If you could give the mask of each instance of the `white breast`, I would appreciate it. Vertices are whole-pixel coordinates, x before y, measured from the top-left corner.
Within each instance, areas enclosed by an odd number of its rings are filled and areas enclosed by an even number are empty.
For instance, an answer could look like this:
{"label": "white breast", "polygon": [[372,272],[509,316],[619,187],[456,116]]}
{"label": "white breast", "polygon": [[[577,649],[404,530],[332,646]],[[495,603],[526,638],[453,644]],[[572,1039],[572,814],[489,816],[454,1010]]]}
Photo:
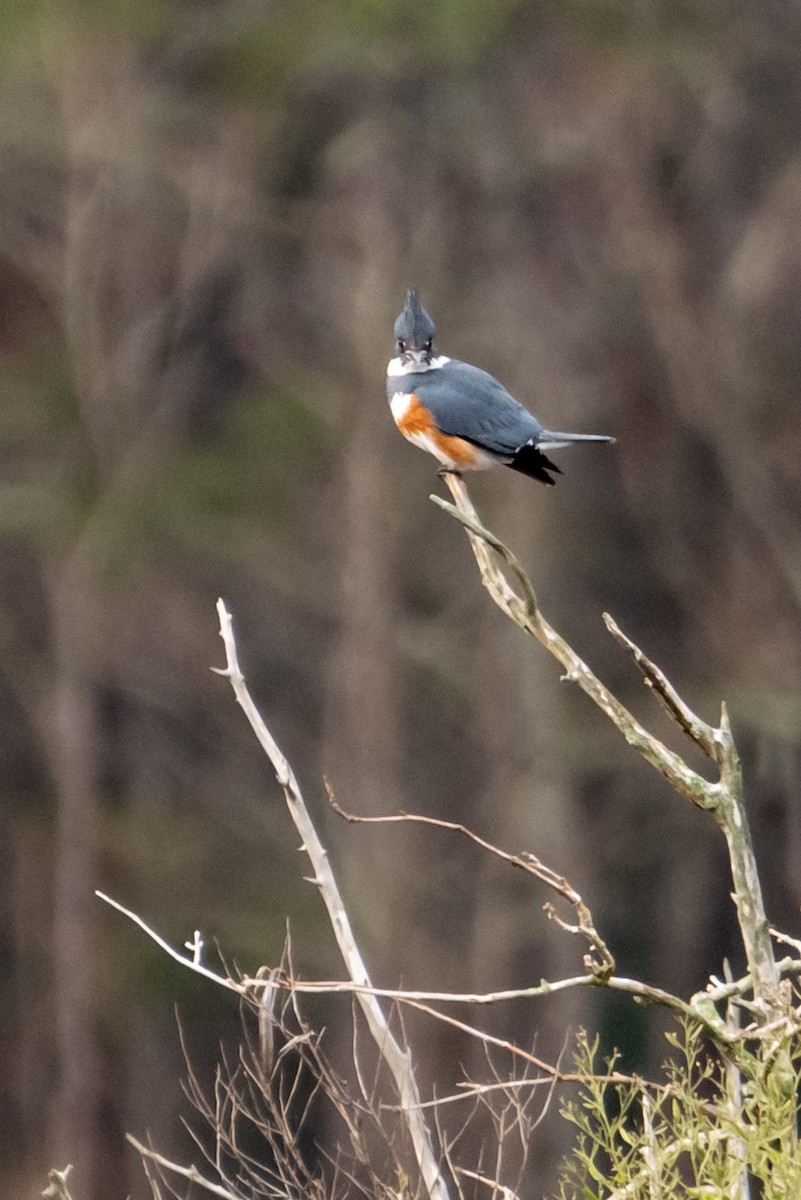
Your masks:
{"label": "white breast", "polygon": [[413,393],[397,392],[390,398],[390,407],[394,419],[406,438],[413,444],[433,455],[444,465],[452,468],[457,464],[441,449],[430,435],[420,430],[411,433],[403,429],[403,423],[405,418],[415,402]]}
{"label": "white breast", "polygon": [[412,404],[412,393],[398,392],[391,397],[390,406],[392,414],[396,424],[400,424],[408,412]]}

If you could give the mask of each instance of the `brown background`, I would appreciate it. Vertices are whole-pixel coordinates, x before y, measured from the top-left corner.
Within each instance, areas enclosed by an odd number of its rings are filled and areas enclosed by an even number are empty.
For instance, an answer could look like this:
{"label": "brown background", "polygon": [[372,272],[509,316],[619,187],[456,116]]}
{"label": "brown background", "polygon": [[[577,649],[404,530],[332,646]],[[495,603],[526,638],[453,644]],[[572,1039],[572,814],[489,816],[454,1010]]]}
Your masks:
{"label": "brown background", "polygon": [[[326,810],[324,772],[345,806],[368,814],[410,809],[464,821],[510,850],[532,849],[583,891],[624,972],[687,994],[738,953],[723,847],[712,822],[677,799],[485,598],[461,531],[429,502],[435,464],[397,436],[382,392],[392,324],[408,284],[417,284],[438,323],[441,350],[492,370],[551,427],[614,433],[618,446],[570,449],[555,490],[499,469],[471,486],[482,515],[529,564],[545,611],[610,684],[669,740],[675,737],[600,623],[608,609],[708,719],[728,699],[746,769],[749,803],[771,919],[797,933],[801,716],[801,437],[798,401],[801,300],[801,19],[792,5],[436,0],[416,8],[393,0],[99,4],[6,4],[0,17],[0,753],[1,1171],[7,1196],[37,1196],[49,1167],[74,1162],[76,1200],[149,1195],[125,1130],[186,1157],[176,1003],[199,1071],[210,1071],[219,1041],[234,1038],[239,1017],[229,998],[184,975],[92,895],[102,886],[180,944],[197,927],[247,971],[277,960],[290,914],[298,966],[307,977],[340,973],[330,936],[270,773],[225,684],[207,669],[222,662],[213,603],[222,592],[234,612],[247,678],[318,814],[376,982],[473,990],[520,985],[580,971],[580,948],[543,919],[543,893],[449,836],[393,827],[348,829]],[[579,995],[492,1013],[491,1025],[554,1057],[580,1021],[623,1046],[628,1068],[654,1070],[665,1051],[659,1021],[627,1004]],[[483,1066],[474,1047],[427,1024],[413,1025],[425,1086]],[[547,1191],[569,1134],[556,1114],[537,1132],[535,1196]]]}

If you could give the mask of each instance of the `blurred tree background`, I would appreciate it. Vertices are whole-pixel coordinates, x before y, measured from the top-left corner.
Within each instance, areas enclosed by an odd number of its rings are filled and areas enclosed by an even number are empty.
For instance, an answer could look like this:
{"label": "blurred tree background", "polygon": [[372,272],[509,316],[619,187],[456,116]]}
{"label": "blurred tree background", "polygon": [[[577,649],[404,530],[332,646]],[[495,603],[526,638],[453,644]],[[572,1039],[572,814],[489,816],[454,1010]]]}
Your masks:
{"label": "blurred tree background", "polygon": [[[793,4],[654,0],[257,0],[11,0],[0,12],[0,706],[1,1174],[6,1196],[38,1195],[48,1167],[75,1163],[74,1191],[83,1200],[151,1194],[123,1132],[150,1133],[165,1152],[187,1153],[175,1004],[200,1072],[239,1025],[234,1004],[180,971],[92,896],[102,886],[179,943],[198,926],[247,971],[277,960],[291,913],[298,970],[312,977],[340,974],[317,894],[300,880],[295,841],[270,772],[222,680],[214,601],[222,593],[233,609],[249,684],[316,806],[376,982],[470,990],[515,986],[577,972],[580,950],[540,915],[541,895],[457,841],[408,828],[345,828],[327,809],[319,778],[326,772],[345,806],[366,814],[411,809],[463,821],[510,850],[530,848],[583,891],[624,972],[680,992],[700,986],[726,953],[739,960],[723,848],[710,821],[678,800],[484,597],[462,532],[429,503],[436,464],[398,437],[384,399],[384,369],[405,287],[416,283],[439,325],[440,348],[495,372],[549,426],[616,434],[617,447],[569,450],[553,492],[501,470],[470,485],[482,515],[531,567],[544,610],[627,702],[643,712],[642,683],[602,630],[607,608],[707,717],[728,699],[746,765],[751,815],[772,919],[793,932],[801,893],[801,437],[797,396],[801,365],[801,11]],[[554,1058],[581,1020],[624,1047],[627,1068],[655,1070],[664,1052],[658,1017],[604,997],[575,996],[489,1014],[490,1023]],[[454,1034],[411,1021],[424,1075],[444,1089],[476,1051]],[[532,1194],[546,1191],[569,1134],[556,1117],[539,1129]]]}

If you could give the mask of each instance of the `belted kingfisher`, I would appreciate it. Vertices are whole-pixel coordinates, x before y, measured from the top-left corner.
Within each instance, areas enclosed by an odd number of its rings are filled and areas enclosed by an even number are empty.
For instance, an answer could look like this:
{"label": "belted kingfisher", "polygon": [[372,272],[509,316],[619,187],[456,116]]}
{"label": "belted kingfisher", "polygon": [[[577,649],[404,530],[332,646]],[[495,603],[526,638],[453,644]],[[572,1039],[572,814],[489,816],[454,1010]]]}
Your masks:
{"label": "belted kingfisher", "polygon": [[435,325],[413,288],[408,290],[404,308],[394,325],[397,353],[387,366],[387,393],[393,417],[404,437],[434,455],[447,471],[458,472],[485,468],[500,463],[549,485],[555,482],[549,472],[562,473],[544,454],[575,442],[615,442],[611,436],[555,432],[545,429],[495,378],[477,367],[436,353],[434,346]]}

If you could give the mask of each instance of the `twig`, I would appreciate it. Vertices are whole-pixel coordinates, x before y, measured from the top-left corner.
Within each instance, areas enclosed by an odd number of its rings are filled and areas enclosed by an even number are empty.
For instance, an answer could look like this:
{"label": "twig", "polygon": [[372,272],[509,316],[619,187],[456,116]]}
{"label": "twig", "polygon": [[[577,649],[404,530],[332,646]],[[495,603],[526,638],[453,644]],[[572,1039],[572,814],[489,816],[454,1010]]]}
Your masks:
{"label": "twig", "polygon": [[[701,1001],[710,1001],[715,1003],[743,993],[753,988],[753,982],[750,975],[746,975],[737,980],[729,982],[722,982],[713,974],[707,987],[702,991],[694,994],[691,998],[691,1004],[695,1004]],[[782,975],[801,972],[801,959],[795,959],[791,957],[785,957],[776,963],[777,971]],[[778,940],[794,944],[795,940],[772,928],[770,933]]]}
{"label": "twig", "polygon": [[[483,1006],[523,999],[531,999],[555,994],[577,988],[601,987],[631,995],[636,1001],[670,1008],[685,1017],[701,1024],[710,1036],[719,1042],[726,1043],[723,1021],[715,1019],[713,1007],[709,1013],[702,1004],[697,1007],[662,989],[628,977],[614,976],[601,980],[592,973],[553,981],[543,980],[539,985],[484,993],[466,993],[422,991],[374,988],[348,981],[275,978],[274,986],[301,994],[338,993],[362,995],[366,994],[415,1007],[441,1003]],[[245,977],[242,983],[255,990],[264,984],[258,978]],[[424,1007],[423,1011],[437,1019],[451,1020],[435,1009]]]}
{"label": "twig", "polygon": [[[411,1007],[440,1021],[482,1042],[485,1046],[500,1049],[543,1072],[546,1076],[559,1082],[572,1082],[581,1084],[592,1078],[585,1073],[566,1073],[539,1057],[508,1040],[498,1037],[420,1002],[407,1000]],[[644,1080],[615,1071],[602,1075],[603,1081],[618,1084],[643,1084]],[[646,1085],[663,1090],[665,1085],[652,1085]]]}
{"label": "twig", "polygon": [[198,961],[194,948],[196,943],[184,943],[193,946],[193,952],[191,956],[186,955],[177,950],[138,915],[101,891],[96,889],[95,895],[103,901],[124,915],[141,929],[163,950],[177,962],[218,985],[243,995],[248,993],[248,986],[237,982],[227,975],[220,975]]}
{"label": "twig", "polygon": [[487,841],[463,824],[418,814],[404,813],[374,816],[363,816],[347,812],[339,805],[329,781],[324,780],[332,808],[349,823],[379,824],[396,822],[425,824],[459,833],[503,861],[538,878],[564,898],[576,911],[579,925],[570,925],[563,921],[549,903],[544,906],[548,916],[567,931],[582,935],[599,958],[594,958],[592,952],[584,957],[585,966],[598,983],[604,983],[612,974],[615,968],[615,961],[605,942],[595,928],[590,909],[565,877],[552,870],[530,851],[518,855],[507,852]]}
{"label": "twig", "polygon": [[[455,1085],[462,1090],[449,1095],[441,1096],[421,1104],[423,1109],[438,1109],[446,1105],[458,1103],[466,1100],[473,1101],[477,1098],[497,1092],[503,1093],[531,1088],[545,1087],[552,1088],[554,1083],[564,1081],[565,1077],[561,1075],[555,1080],[553,1076],[515,1078],[488,1084],[478,1084],[469,1082]],[[389,1111],[397,1111],[395,1106],[383,1106]],[[605,1075],[597,1078],[607,1079]],[[580,1076],[582,1081],[586,1076]]]}
{"label": "twig", "polygon": [[63,1170],[51,1169],[48,1173],[49,1185],[40,1193],[45,1200],[73,1200],[68,1185],[68,1179],[73,1169],[73,1164],[68,1164]]}
{"label": "twig", "polygon": [[651,1099],[647,1092],[643,1091],[642,1096],[642,1112],[644,1139],[643,1150],[644,1169],[648,1184],[649,1200],[661,1200],[662,1194],[660,1178],[658,1143],[653,1130]]}
{"label": "twig", "polygon": [[721,746],[714,729],[698,717],[681,698],[664,674],[621,630],[609,613],[603,613],[604,624],[614,638],[630,655],[643,674],[646,685],[652,688],[674,720],[708,757],[719,761]]}
{"label": "twig", "polygon": [[[729,1158],[741,1164],[736,1179],[733,1183],[731,1200],[750,1200],[750,1189],[747,1166],[747,1147],[738,1126],[741,1118],[743,1102],[742,1073],[739,1065],[730,1055],[724,1058],[724,1085],[723,1103],[731,1124],[732,1132],[728,1147]],[[726,1023],[727,1030],[732,1038],[738,1036],[740,1025],[740,1010],[732,997],[727,1004]],[[729,961],[724,960],[724,973],[729,984],[733,981]]]}
{"label": "twig", "polygon": [[232,1191],[204,1177],[193,1164],[187,1167],[168,1159],[142,1143],[129,1133],[125,1138],[137,1151],[143,1157],[149,1159],[161,1167],[188,1180],[193,1184],[224,1200],[242,1200],[241,1194]]}
{"label": "twig", "polygon": [[500,1194],[504,1200],[518,1200],[517,1194],[511,1189],[499,1183],[498,1180],[487,1177],[475,1171],[460,1167],[454,1169],[461,1175],[467,1178],[471,1178],[492,1188],[494,1194]]}
{"label": "twig", "polygon": [[[371,989],[369,975],[357,943],[328,858],[304,802],[300,788],[289,763],[277,745],[251,698],[239,665],[231,615],[221,598],[216,605],[226,654],[226,669],[216,672],[229,678],[237,700],[274,768],[291,816],[302,838],[302,845],[312,864],[315,883],[319,888],[351,981],[363,989]],[[430,1133],[419,1108],[420,1098],[413,1072],[410,1052],[401,1048],[391,1031],[378,999],[368,991],[360,990],[356,994],[373,1038],[396,1083],[404,1116],[424,1184],[432,1200],[449,1200],[449,1193],[434,1151]]]}
{"label": "twig", "polygon": [[[539,985],[481,993],[466,993],[380,988],[355,983],[349,980],[308,980],[274,976],[269,986],[304,994],[337,993],[370,995],[400,1003],[426,1002],[484,1006],[554,994],[579,987],[606,987],[627,993],[644,1002],[674,1008],[685,1016],[706,1025],[705,1018],[686,1002],[662,989],[622,976],[613,976],[601,983],[594,975],[588,974],[552,981],[543,980]],[[255,990],[267,986],[263,979],[245,976],[242,985]]]}

